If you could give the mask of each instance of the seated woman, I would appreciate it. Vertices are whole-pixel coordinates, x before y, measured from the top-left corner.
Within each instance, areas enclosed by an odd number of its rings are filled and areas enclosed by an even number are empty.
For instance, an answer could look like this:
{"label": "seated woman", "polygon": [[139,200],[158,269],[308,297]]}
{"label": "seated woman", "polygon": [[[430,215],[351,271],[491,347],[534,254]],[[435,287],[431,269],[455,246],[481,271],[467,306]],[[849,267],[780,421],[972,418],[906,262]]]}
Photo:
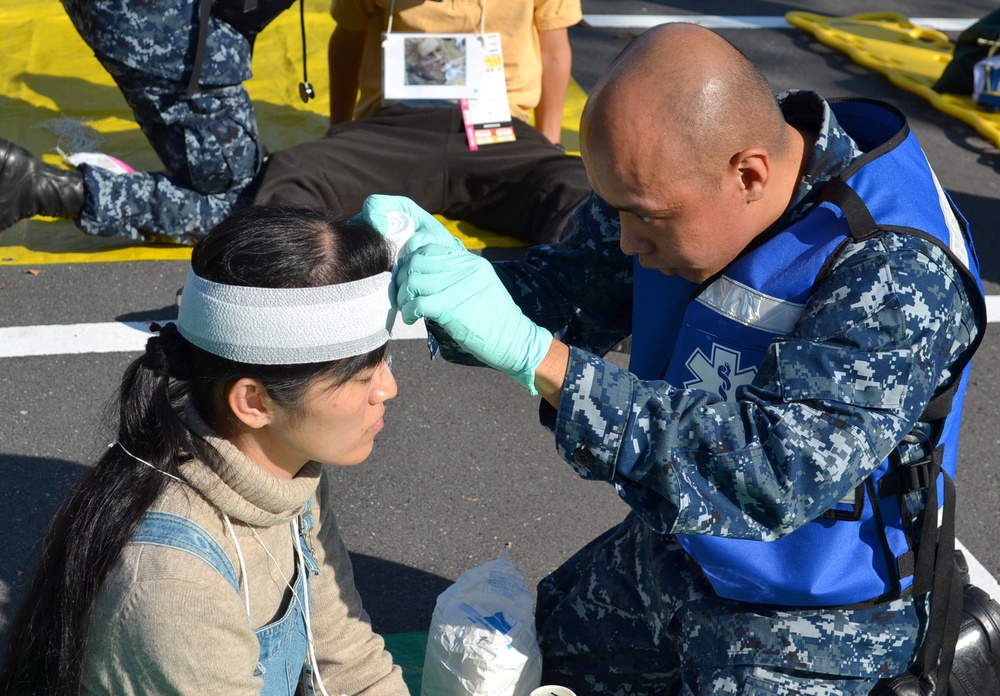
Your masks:
{"label": "seated woman", "polygon": [[395,256],[391,244],[365,222],[332,218],[320,212],[278,207],[242,209],[221,223],[194,249],[178,323],[162,326],[125,373],[120,389],[120,424],[113,444],[77,489],[47,533],[40,567],[15,625],[0,682],[0,693],[228,694],[408,694],[401,673],[371,627],[354,585],[350,561],[330,505],[330,482],[322,464],[352,466],[366,459],[383,424],[384,402],[397,394],[387,357],[390,271]]}

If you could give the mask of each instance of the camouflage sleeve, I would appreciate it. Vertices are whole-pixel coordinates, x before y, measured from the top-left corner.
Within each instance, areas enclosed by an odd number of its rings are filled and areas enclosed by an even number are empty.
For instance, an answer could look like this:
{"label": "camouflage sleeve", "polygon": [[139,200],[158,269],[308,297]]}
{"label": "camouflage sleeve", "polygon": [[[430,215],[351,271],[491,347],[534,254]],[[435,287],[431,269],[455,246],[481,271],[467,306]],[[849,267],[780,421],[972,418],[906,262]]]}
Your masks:
{"label": "camouflage sleeve", "polygon": [[722,402],[715,394],[698,390],[677,390],[661,382],[639,381],[634,375],[581,350],[572,349],[567,379],[553,425],[558,451],[583,478],[609,481],[638,515],[659,532],[715,535],[762,540],[779,538],[818,516],[868,476],[914,425],[937,389],[951,380],[951,367],[972,343],[978,329],[960,274],[940,249],[914,236],[885,235],[851,247],[810,299],[806,312],[792,333],[771,345],[753,384],[742,388],[736,402]]}
{"label": "camouflage sleeve", "polygon": [[[619,249],[620,230],[618,212],[593,194],[570,218],[563,238],[556,244],[532,247],[523,260],[494,263],[494,267],[504,285],[526,315],[564,341],[602,355],[631,332],[632,307],[632,260]],[[428,325],[444,359],[461,364],[479,364],[464,353],[438,326]]]}

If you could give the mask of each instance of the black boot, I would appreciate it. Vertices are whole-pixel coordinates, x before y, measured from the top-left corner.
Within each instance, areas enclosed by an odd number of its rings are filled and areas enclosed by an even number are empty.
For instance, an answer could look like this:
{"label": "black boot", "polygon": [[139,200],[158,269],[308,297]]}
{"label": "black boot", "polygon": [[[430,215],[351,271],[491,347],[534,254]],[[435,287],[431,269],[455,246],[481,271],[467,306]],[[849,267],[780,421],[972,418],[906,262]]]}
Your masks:
{"label": "black boot", "polygon": [[0,138],[0,230],[5,229],[20,220],[40,214],[55,217],[78,217],[84,202],[83,174],[76,170],[66,170],[47,164],[36,158],[26,149],[10,141]]}

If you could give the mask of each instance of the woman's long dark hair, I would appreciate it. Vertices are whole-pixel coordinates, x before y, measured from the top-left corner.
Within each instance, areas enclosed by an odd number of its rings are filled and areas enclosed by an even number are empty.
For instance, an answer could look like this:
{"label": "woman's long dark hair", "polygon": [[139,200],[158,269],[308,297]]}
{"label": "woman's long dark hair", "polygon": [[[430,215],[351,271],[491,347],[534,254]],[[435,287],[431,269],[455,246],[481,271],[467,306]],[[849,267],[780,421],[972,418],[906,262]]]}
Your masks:
{"label": "woman's long dark hair", "polygon": [[[187,342],[170,323],[148,341],[145,353],[127,368],[119,388],[117,446],[110,447],[55,517],[43,540],[40,564],[11,632],[7,655],[0,676],[0,694],[79,694],[91,608],[104,581],[144,514],[168,483],[165,474],[178,475],[178,465],[193,453],[211,462],[209,445],[192,433],[180,416],[189,402],[220,435],[232,434],[233,419],[224,399],[231,385],[244,376],[259,380],[276,403],[293,411],[301,406],[306,389],[313,380],[324,377],[339,385],[385,358],[385,346],[365,355],[325,363],[287,366],[262,366],[237,363],[206,353]],[[200,277],[223,284],[274,288],[313,287],[362,279],[390,269],[392,250],[379,233],[365,223],[298,208],[275,206],[242,208],[220,223],[193,250],[191,266]],[[156,472],[125,453],[124,448],[160,470]]]}

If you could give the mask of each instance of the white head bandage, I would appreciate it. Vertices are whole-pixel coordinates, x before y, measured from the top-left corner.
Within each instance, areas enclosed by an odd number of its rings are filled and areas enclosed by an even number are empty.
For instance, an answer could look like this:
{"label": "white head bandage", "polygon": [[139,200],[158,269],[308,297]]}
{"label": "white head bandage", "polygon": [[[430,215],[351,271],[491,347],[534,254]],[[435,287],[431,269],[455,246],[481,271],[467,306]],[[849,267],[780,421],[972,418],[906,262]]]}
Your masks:
{"label": "white head bandage", "polygon": [[[196,346],[215,355],[246,364],[281,365],[324,362],[367,353],[385,344],[389,339],[396,312],[392,296],[395,291],[391,272],[386,272],[356,281],[319,287],[293,288],[266,288],[226,285],[204,280],[191,269],[185,282],[177,324],[180,335]],[[387,215],[390,230],[386,237],[394,247],[394,262],[415,230],[408,215],[392,211]]]}
{"label": "white head bandage", "polygon": [[182,336],[196,346],[212,354],[242,363],[269,365],[325,362],[366,353],[386,343],[396,313],[389,296],[392,290],[391,273],[387,272],[352,282],[318,287],[296,288],[266,288],[225,285],[205,280],[190,270],[185,284],[178,319],[178,329]]}

